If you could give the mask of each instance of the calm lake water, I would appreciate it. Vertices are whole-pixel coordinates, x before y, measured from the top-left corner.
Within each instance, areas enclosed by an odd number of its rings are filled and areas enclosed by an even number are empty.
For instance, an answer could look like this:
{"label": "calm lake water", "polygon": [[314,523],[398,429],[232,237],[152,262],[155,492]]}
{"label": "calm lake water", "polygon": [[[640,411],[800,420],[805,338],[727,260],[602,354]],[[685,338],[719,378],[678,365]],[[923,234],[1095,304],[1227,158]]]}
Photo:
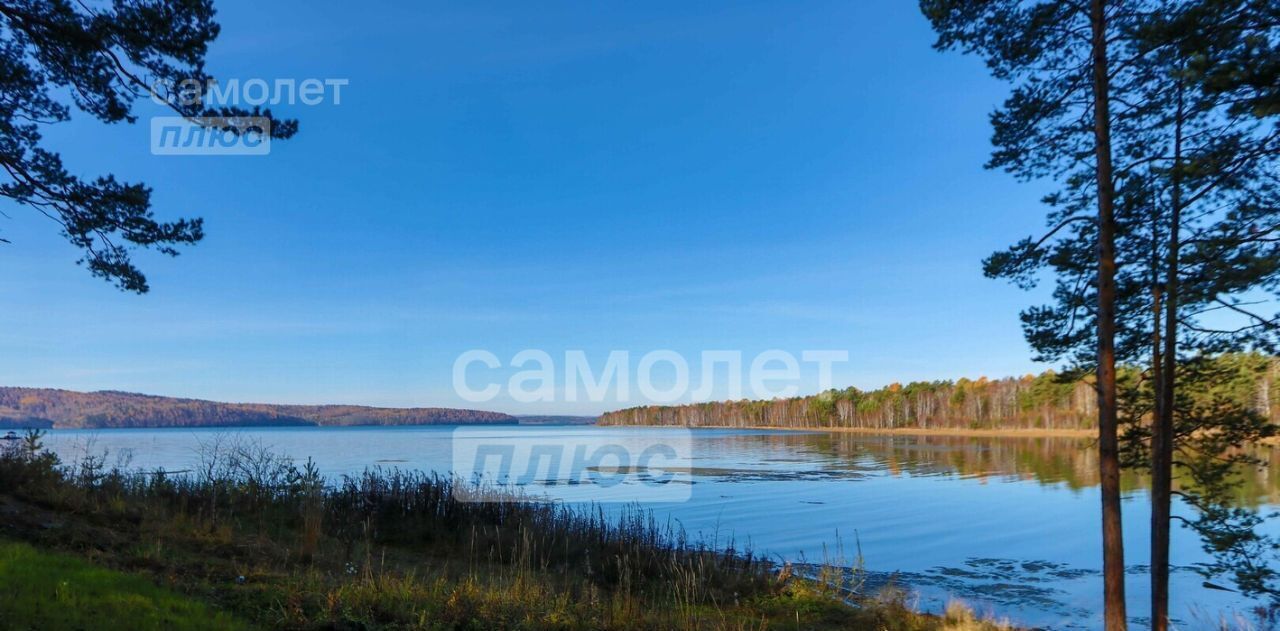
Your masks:
{"label": "calm lake water", "polygon": [[[859,548],[873,584],[890,580],[913,591],[920,609],[937,610],[956,597],[976,609],[1029,626],[1090,629],[1100,626],[1101,599],[1099,513],[1095,452],[1089,441],[1063,438],[989,438],[892,436],[707,429],[693,431],[692,493],[687,501],[644,505],[661,521],[671,520],[692,535],[749,548],[783,560],[817,562],[835,557],[840,545],[846,559],[855,559]],[[88,452],[126,458],[132,468],[180,470],[194,466],[201,442],[229,434],[252,439],[301,461],[311,457],[327,476],[341,476],[376,466],[449,472],[454,426],[400,428],[280,428],[229,430],[199,429],[52,431],[47,442],[66,459]],[[1206,627],[1221,615],[1247,611],[1251,603],[1232,593],[1210,588],[1188,567],[1205,559],[1192,532],[1174,529],[1171,614],[1190,628]],[[1140,479],[1128,479],[1124,509],[1130,614],[1138,624],[1146,623],[1148,499]],[[678,440],[686,431],[651,428],[509,427],[514,436],[530,430],[574,440],[661,440],[665,431]],[[1270,469],[1251,476],[1247,502],[1276,506],[1278,485]]]}

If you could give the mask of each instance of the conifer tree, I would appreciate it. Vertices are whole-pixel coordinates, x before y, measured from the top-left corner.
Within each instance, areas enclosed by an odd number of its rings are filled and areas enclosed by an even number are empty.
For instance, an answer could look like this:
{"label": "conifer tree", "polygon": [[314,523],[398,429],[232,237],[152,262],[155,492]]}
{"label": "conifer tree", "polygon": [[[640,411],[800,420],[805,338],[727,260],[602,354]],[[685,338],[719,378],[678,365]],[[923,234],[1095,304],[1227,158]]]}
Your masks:
{"label": "conifer tree", "polygon": [[[127,292],[148,292],[146,276],[131,262],[131,250],[142,247],[177,256],[179,246],[194,244],[203,237],[202,219],[157,220],[151,212],[151,189],[144,184],[122,182],[109,174],[86,180],[70,172],[58,154],[41,145],[44,128],[67,121],[75,110],[109,124],[136,121],[133,105],[139,98],[154,97],[191,122],[208,126],[210,118],[227,121],[251,117],[271,119],[270,133],[273,138],[288,138],[298,130],[296,120],[275,120],[270,112],[230,107],[214,108],[157,86],[209,85],[211,78],[204,69],[208,45],[219,35],[212,0],[121,0],[92,4],[70,0],[0,0],[0,115],[0,182],[0,196],[38,211],[58,224],[65,238],[84,252],[81,260],[93,275],[106,279]],[[237,133],[239,125],[219,126],[224,132]]]}

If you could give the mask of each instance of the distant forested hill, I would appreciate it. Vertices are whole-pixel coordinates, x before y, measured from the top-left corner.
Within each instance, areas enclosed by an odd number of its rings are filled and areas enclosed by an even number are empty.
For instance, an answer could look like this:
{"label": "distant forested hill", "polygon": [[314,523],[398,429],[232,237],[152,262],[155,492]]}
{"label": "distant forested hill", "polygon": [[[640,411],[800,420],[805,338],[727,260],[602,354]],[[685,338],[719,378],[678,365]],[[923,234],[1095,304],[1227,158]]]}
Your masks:
{"label": "distant forested hill", "polygon": [[[1096,395],[1089,380],[1065,381],[1050,371],[1034,376],[990,380],[986,378],[895,384],[866,392],[852,387],[811,396],[769,400],[742,400],[667,406],[645,406],[604,413],[599,420],[598,425],[652,425],[754,427],[828,427],[874,429],[916,428],[921,429],[1084,429],[1096,427]],[[1234,377],[1221,387],[1229,388],[1230,395],[1280,423],[1280,360],[1255,354],[1231,354],[1214,360],[1229,368]],[[1121,377],[1136,378],[1136,371],[1131,369]]]}
{"label": "distant forested hill", "polygon": [[465,424],[501,424],[518,422],[514,417],[496,412],[442,408],[385,408],[342,405],[287,405],[224,403],[194,399],[173,398],[114,391],[84,392],[50,389],[0,387],[0,428],[30,427],[79,428],[310,426]]}

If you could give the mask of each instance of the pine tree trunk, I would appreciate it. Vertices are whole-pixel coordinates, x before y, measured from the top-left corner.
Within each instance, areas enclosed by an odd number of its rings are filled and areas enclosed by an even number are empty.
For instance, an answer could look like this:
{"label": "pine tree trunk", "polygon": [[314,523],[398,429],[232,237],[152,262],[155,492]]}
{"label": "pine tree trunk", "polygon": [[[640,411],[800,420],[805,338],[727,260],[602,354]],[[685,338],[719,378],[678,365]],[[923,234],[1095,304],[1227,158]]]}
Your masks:
{"label": "pine tree trunk", "polygon": [[[1172,468],[1172,404],[1167,394],[1172,393],[1174,362],[1168,360],[1174,357],[1170,342],[1173,338],[1172,319],[1165,323],[1168,334],[1163,341],[1166,345],[1164,351],[1156,357],[1157,362],[1162,362],[1157,373],[1152,373],[1156,399],[1152,421],[1151,444],[1151,465],[1152,477],[1151,498],[1150,571],[1151,593],[1151,631],[1168,631],[1168,586]],[[1173,304],[1172,300],[1167,300],[1165,307]]]}
{"label": "pine tree trunk", "polygon": [[1101,486],[1105,627],[1107,631],[1124,631],[1127,627],[1124,580],[1125,576],[1121,514],[1115,343],[1116,265],[1115,246],[1114,189],[1110,132],[1109,88],[1106,20],[1104,0],[1091,0],[1091,21],[1096,167],[1098,198],[1098,234],[1097,323],[1098,345],[1097,386],[1099,410],[1099,459]]}
{"label": "pine tree trunk", "polygon": [[1154,399],[1150,441],[1150,463],[1152,472],[1150,544],[1151,620],[1152,631],[1167,631],[1168,578],[1171,481],[1171,411],[1164,394],[1171,389],[1172,373],[1164,363],[1166,350],[1160,333],[1162,316],[1161,287],[1156,286],[1153,292],[1157,298],[1154,304],[1154,321],[1152,379]]}
{"label": "pine tree trunk", "polygon": [[1177,319],[1179,280],[1180,223],[1182,210],[1181,177],[1183,110],[1183,87],[1180,79],[1177,86],[1177,108],[1175,118],[1174,159],[1172,174],[1169,233],[1168,237],[1165,291],[1165,327],[1162,378],[1158,391],[1159,401],[1152,434],[1151,555],[1152,631],[1168,631],[1168,609],[1169,551],[1170,545],[1175,382],[1176,384]]}

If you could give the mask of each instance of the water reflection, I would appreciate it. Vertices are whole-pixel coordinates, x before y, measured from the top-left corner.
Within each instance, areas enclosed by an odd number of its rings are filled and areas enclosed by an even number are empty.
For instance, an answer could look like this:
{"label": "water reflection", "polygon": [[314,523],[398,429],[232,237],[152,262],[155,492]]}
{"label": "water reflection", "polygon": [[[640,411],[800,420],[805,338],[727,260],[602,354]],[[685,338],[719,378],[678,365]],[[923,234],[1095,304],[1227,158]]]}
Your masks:
{"label": "water reflection", "polygon": [[[719,472],[723,480],[850,478],[877,471],[915,476],[943,475],[983,481],[1025,480],[1079,490],[1098,485],[1096,440],[1070,437],[986,437],[931,435],[879,435],[852,433],[758,433],[728,435],[719,437],[700,454],[716,461],[727,453],[770,454],[753,462],[744,462],[744,469]],[[1252,507],[1280,503],[1280,449],[1263,446],[1252,450],[1262,465],[1241,469],[1238,505]],[[1151,484],[1148,474],[1127,470],[1122,477],[1122,487],[1127,491],[1147,490]],[[1175,487],[1183,488],[1187,479],[1175,479]],[[716,471],[706,466],[702,472],[710,476]],[[794,466],[810,467],[798,471]]]}

